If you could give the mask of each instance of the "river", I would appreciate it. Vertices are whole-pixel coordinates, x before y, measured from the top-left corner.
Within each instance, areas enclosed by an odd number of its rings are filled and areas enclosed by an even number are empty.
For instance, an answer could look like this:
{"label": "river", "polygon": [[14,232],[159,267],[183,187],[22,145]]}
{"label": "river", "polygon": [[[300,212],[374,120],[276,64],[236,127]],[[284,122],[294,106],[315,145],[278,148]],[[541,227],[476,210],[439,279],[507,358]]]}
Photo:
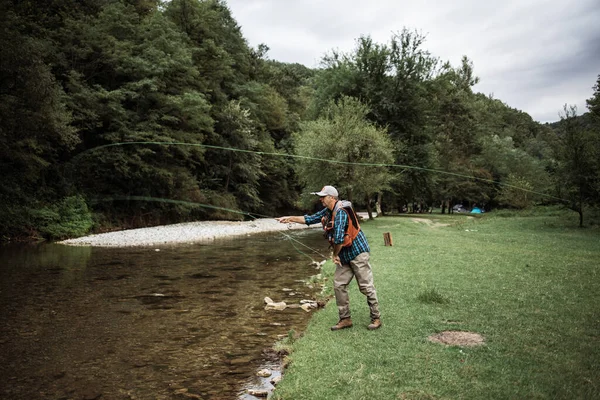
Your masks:
{"label": "river", "polygon": [[[303,299],[311,299],[319,288],[310,288],[305,281],[319,272],[307,256],[297,251],[290,240],[277,233],[217,241],[209,244],[130,248],[75,247],[56,244],[0,246],[0,398],[13,400],[24,399],[237,399],[254,398],[245,394],[247,388],[270,386],[267,379],[258,378],[255,373],[262,368],[276,369],[277,363],[267,360],[264,351],[291,331],[302,332],[312,314],[298,308],[281,311],[264,311],[264,297],[296,304]],[[327,245],[318,230],[294,231],[293,237],[325,255]],[[311,254],[314,261],[322,261],[322,256]],[[304,253],[311,253],[308,249],[298,246]]]}

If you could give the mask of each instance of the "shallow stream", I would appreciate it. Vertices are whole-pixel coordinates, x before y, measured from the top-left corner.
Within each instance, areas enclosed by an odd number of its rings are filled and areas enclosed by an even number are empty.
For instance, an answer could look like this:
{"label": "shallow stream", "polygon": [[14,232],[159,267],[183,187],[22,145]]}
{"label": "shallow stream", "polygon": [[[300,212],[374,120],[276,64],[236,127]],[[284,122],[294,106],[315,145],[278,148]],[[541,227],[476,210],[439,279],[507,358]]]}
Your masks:
{"label": "shallow stream", "polygon": [[[0,246],[0,399],[227,399],[254,398],[244,394],[247,389],[266,381],[255,376],[258,369],[275,367],[267,361],[263,352],[291,330],[303,331],[311,314],[298,308],[281,311],[264,311],[264,298],[293,303],[312,298],[319,288],[310,288],[305,281],[319,272],[308,257],[302,254],[282,234],[274,233],[236,239],[220,240],[211,244],[136,248],[106,248],[76,247],[54,244]],[[317,229],[292,232],[293,237],[324,254],[328,246]],[[310,254],[315,261],[321,261],[323,256]],[[308,249],[297,245],[303,252],[310,253]]]}

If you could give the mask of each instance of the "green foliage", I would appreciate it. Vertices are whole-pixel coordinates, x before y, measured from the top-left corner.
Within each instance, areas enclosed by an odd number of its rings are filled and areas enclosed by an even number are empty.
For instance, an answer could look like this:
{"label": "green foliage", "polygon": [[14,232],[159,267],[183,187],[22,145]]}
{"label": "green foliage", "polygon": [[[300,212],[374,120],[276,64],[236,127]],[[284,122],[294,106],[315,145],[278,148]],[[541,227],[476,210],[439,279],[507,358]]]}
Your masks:
{"label": "green foliage", "polygon": [[242,107],[239,102],[232,101],[228,103],[222,112],[217,129],[224,133],[219,137],[218,146],[244,150],[248,152],[228,151],[224,156],[222,152],[214,153],[215,160],[213,173],[214,177],[221,180],[223,190],[233,194],[241,208],[245,210],[253,210],[260,206],[261,201],[258,195],[258,182],[263,174],[260,167],[260,157],[251,151],[257,150],[259,142],[255,126],[250,116],[250,112]]}
{"label": "green foliage", "polygon": [[53,172],[53,164],[59,161],[65,152],[72,150],[79,142],[75,129],[70,125],[71,115],[66,106],[66,95],[52,74],[51,68],[43,62],[51,50],[49,42],[35,38],[20,32],[25,21],[13,12],[8,12],[1,15],[3,28],[0,32],[0,74],[3,78],[0,83],[0,172],[2,179],[0,186],[0,199],[6,196],[7,201],[27,201],[29,196],[39,193],[39,186],[44,184],[44,178]]}
{"label": "green foliage", "polygon": [[83,197],[79,196],[73,196],[62,199],[60,202],[32,211],[32,218],[36,229],[44,238],[52,240],[73,237],[82,236],[89,232],[93,225],[92,216]]}
{"label": "green foliage", "polygon": [[[297,154],[306,157],[298,161],[298,173],[307,187],[320,187],[326,184],[332,184],[351,201],[355,198],[363,199],[387,188],[390,180],[390,175],[387,165],[393,161],[393,153],[391,143],[384,130],[377,127],[366,119],[369,109],[355,98],[343,97],[336,103],[331,102],[324,113],[324,117],[314,121],[304,123],[301,130],[295,137]],[[353,165],[356,163],[367,163],[373,165],[365,166]]]}
{"label": "green foliage", "polygon": [[533,203],[533,186],[529,181],[522,177],[513,174],[509,174],[507,179],[503,182],[506,184],[502,188],[501,194],[497,197],[500,204],[520,209],[529,208]]}

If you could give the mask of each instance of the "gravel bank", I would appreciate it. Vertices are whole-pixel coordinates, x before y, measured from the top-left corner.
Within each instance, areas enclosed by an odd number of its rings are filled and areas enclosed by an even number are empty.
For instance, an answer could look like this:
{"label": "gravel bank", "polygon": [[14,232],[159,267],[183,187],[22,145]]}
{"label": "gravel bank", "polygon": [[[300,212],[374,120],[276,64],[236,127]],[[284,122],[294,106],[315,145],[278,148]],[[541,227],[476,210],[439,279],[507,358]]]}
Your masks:
{"label": "gravel bank", "polygon": [[[251,221],[240,222],[224,221],[205,221],[127,230],[93,235],[61,241],[60,244],[81,246],[116,247],[151,246],[165,244],[174,244],[204,242],[209,242],[217,239],[249,235],[255,233],[306,229],[310,227],[303,224],[282,224],[272,218],[264,218]],[[320,227],[317,223],[310,228]]]}

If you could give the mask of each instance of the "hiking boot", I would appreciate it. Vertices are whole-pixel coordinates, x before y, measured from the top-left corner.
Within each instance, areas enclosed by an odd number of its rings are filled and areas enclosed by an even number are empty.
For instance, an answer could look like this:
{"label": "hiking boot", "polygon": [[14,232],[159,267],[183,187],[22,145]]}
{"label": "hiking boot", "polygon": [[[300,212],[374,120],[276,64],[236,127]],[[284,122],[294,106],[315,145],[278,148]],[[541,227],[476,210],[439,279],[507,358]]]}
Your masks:
{"label": "hiking boot", "polygon": [[378,318],[371,320],[371,324],[369,324],[367,328],[370,330],[375,330],[380,328],[382,324],[380,319]]}
{"label": "hiking boot", "polygon": [[333,331],[337,331],[338,330],[352,327],[352,322],[351,318],[346,318],[339,320],[339,322],[335,325],[331,327],[332,332]]}

